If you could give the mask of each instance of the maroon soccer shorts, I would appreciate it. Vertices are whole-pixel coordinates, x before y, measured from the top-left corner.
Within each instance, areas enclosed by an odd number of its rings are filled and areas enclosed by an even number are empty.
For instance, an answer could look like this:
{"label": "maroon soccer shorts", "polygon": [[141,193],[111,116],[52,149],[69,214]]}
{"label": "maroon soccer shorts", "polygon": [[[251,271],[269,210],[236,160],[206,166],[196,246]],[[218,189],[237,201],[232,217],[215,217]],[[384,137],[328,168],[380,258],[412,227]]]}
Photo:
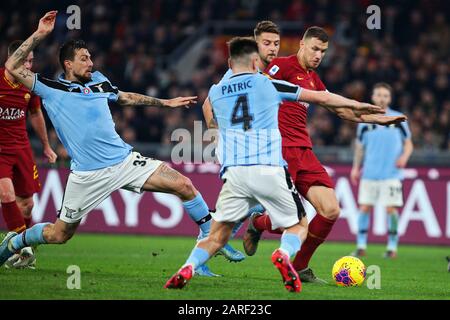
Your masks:
{"label": "maroon soccer shorts", "polygon": [[23,148],[9,151],[0,152],[0,178],[11,178],[14,186],[15,194],[20,197],[25,198],[31,197],[35,193],[39,192],[41,187],[39,180],[37,168],[30,147]]}
{"label": "maroon soccer shorts", "polygon": [[288,170],[299,193],[306,198],[306,195],[310,187],[315,185],[328,187],[330,188],[334,188],[334,184],[330,177],[318,159],[310,148],[300,147],[283,147],[282,150],[283,157],[288,164]]}

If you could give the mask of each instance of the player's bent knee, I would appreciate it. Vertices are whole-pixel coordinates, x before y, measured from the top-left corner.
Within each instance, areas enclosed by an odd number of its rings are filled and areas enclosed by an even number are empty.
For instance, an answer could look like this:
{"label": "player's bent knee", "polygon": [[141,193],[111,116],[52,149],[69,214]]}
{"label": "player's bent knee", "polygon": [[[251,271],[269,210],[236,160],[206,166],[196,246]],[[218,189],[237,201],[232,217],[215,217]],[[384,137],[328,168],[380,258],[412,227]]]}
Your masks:
{"label": "player's bent knee", "polygon": [[325,206],[323,212],[323,216],[331,220],[335,220],[339,218],[340,212],[340,210],[339,205],[335,204],[336,205],[329,205]]}

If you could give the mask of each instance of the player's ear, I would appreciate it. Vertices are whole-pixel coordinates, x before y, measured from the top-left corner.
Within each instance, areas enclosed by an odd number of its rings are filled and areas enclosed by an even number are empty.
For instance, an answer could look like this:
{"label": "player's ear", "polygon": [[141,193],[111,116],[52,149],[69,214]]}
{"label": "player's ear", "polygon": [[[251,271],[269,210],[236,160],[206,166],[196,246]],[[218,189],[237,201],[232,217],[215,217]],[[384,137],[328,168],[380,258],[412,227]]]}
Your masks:
{"label": "player's ear", "polygon": [[65,68],[66,72],[69,70],[71,70],[73,66],[73,61],[67,59],[67,60],[64,61]]}

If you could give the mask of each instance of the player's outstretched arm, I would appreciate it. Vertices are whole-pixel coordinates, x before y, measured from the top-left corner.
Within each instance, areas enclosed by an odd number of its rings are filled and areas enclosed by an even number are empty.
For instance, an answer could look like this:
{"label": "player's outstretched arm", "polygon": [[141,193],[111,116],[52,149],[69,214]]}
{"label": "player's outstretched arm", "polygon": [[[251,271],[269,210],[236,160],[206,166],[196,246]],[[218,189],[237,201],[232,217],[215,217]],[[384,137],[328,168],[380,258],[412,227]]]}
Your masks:
{"label": "player's outstretched arm", "polygon": [[52,32],[55,23],[57,11],[48,12],[40,19],[38,29],[26,40],[22,44],[8,59],[5,64],[6,69],[20,82],[24,84],[27,88],[31,89],[33,85],[34,77],[34,73],[24,67],[24,61],[28,55],[48,34]]}
{"label": "player's outstretched arm", "polygon": [[188,107],[192,104],[196,103],[197,96],[183,97],[179,97],[171,99],[160,99],[136,93],[119,91],[119,94],[117,102],[121,105],[126,106],[136,106],[140,105],[162,107],[169,107],[173,108],[178,107]]}
{"label": "player's outstretched arm", "polygon": [[371,123],[375,124],[384,125],[396,124],[407,120],[407,117],[403,115],[399,116],[388,116],[377,114],[359,114],[355,110],[348,108],[333,108],[325,107],[330,111],[335,113],[342,119],[355,122],[362,123]]}
{"label": "player's outstretched arm", "polygon": [[209,98],[206,98],[204,102],[202,107],[203,113],[208,129],[217,129],[218,127],[216,120],[215,121],[211,103],[210,102]]}
{"label": "player's outstretched arm", "polygon": [[318,104],[330,108],[348,108],[356,111],[359,115],[366,114],[381,114],[385,112],[381,107],[377,106],[367,103],[360,102],[355,100],[346,98],[342,96],[326,91],[316,91],[305,89],[303,89],[299,97],[299,101]]}

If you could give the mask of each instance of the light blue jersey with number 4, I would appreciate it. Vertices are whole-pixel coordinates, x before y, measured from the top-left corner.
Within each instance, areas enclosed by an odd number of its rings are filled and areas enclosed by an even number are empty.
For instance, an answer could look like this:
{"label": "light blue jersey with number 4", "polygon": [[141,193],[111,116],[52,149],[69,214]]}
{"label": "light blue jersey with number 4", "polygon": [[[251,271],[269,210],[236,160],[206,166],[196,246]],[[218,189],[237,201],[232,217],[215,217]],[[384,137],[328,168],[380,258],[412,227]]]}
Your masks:
{"label": "light blue jersey with number 4", "polygon": [[281,148],[281,137],[278,127],[278,111],[280,103],[284,100],[297,101],[302,89],[298,86],[285,81],[271,80],[267,77],[258,73],[239,73],[223,79],[217,84],[212,86],[209,92],[209,97],[219,129],[219,141],[216,151],[219,161],[222,165],[221,174],[228,166],[259,165],[286,166],[286,162],[282,159]]}

